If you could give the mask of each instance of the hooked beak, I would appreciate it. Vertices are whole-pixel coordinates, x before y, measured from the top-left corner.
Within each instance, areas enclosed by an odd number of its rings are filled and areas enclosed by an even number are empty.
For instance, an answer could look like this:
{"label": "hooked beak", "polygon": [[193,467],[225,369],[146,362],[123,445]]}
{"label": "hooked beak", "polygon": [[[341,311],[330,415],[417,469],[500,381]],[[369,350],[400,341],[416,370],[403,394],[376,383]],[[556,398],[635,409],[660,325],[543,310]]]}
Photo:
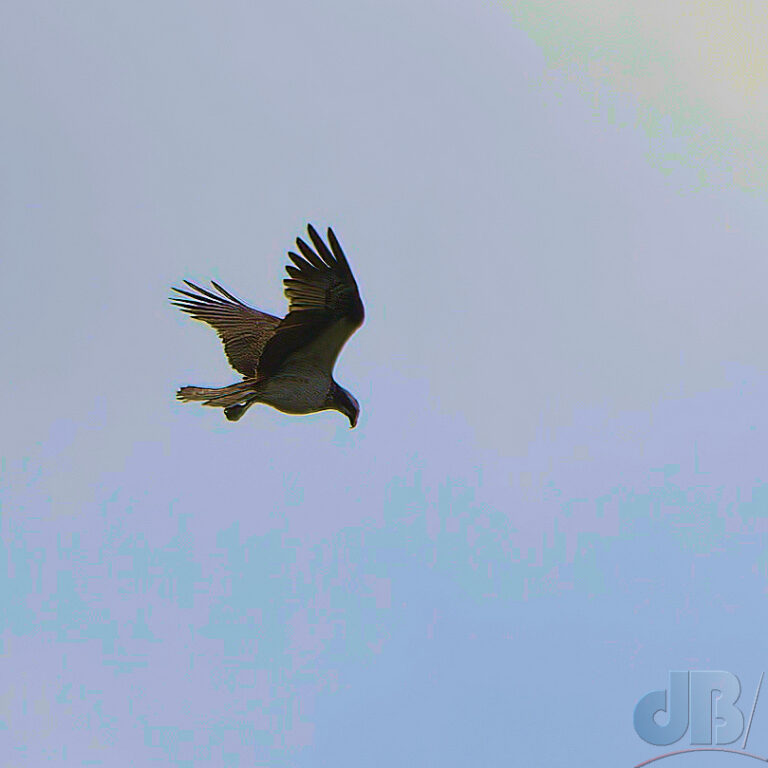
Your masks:
{"label": "hooked beak", "polygon": [[356,425],[358,420],[358,415],[356,414],[352,414],[349,416],[350,424],[350,429],[354,429]]}

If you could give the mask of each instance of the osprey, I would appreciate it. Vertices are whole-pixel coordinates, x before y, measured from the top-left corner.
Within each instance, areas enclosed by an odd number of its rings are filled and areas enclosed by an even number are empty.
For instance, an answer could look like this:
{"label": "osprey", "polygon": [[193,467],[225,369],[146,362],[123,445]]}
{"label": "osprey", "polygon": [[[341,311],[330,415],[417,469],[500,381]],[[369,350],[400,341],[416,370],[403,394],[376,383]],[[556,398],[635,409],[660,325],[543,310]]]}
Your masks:
{"label": "osprey", "polygon": [[358,400],[334,380],[332,374],[335,362],[344,344],[364,320],[364,309],[354,277],[340,245],[331,228],[327,230],[328,246],[310,224],[307,229],[314,249],[299,237],[296,242],[299,253],[287,253],[293,263],[285,268],[290,277],[284,280],[284,291],[289,303],[288,313],[282,319],[249,307],[212,280],[217,295],[185,280],[185,284],[195,292],[172,288],[186,298],[172,297],[171,302],[189,315],[212,326],[222,339],[229,362],[243,377],[243,381],[221,388],[186,386],[178,390],[177,398],[183,402],[201,401],[204,405],[223,408],[227,419],[236,422],[253,403],[263,403],[289,414],[306,414],[331,409],[347,415],[352,429],[356,425],[360,411]]}

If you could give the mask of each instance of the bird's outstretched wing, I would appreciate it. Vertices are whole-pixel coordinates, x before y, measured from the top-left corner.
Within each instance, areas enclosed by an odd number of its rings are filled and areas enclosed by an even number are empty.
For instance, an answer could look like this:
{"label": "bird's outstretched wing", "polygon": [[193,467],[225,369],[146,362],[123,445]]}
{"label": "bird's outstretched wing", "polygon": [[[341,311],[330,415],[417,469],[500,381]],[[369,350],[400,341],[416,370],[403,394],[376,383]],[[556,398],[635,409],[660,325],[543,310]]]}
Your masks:
{"label": "bird's outstretched wing", "polygon": [[280,323],[280,319],[247,306],[212,280],[212,284],[221,297],[185,280],[185,284],[197,293],[173,287],[173,290],[187,298],[172,297],[171,303],[198,320],[208,323],[217,331],[224,344],[226,354],[232,367],[246,377],[255,377],[259,359],[266,345]]}
{"label": "bird's outstretched wing", "polygon": [[346,258],[332,230],[327,230],[328,244],[323,241],[312,225],[308,225],[308,231],[314,250],[299,237],[296,242],[301,255],[292,252],[288,254],[294,265],[285,267],[290,277],[284,280],[285,294],[289,301],[289,311],[265,346],[259,362],[259,377],[273,375],[289,357],[300,353],[312,358],[330,374],[341,349],[353,332],[364,322],[364,310],[357,286]]}

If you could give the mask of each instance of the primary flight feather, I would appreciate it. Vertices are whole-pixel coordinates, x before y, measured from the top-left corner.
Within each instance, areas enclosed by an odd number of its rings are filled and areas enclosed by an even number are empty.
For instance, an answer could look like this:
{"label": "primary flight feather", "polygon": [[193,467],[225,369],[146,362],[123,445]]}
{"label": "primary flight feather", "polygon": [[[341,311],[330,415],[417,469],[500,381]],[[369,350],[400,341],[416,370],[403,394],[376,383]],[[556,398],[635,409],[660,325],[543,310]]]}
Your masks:
{"label": "primary flight feather", "polygon": [[243,375],[243,380],[227,387],[213,388],[188,386],[180,388],[176,396],[183,401],[200,401],[205,405],[223,408],[228,420],[237,421],[253,403],[264,403],[288,414],[306,414],[332,409],[347,415],[351,428],[356,425],[360,411],[358,401],[333,379],[333,368],[342,347],[364,320],[364,310],[355,280],[343,251],[332,230],[327,229],[327,244],[312,226],[308,225],[310,245],[300,238],[296,240],[298,253],[287,253],[293,263],[285,268],[289,276],[284,282],[284,291],[289,303],[288,312],[282,319],[249,307],[212,280],[216,294],[185,280],[189,290],[172,288],[184,298],[174,297],[172,303],[191,316],[212,326],[222,339],[227,357],[233,368]]}

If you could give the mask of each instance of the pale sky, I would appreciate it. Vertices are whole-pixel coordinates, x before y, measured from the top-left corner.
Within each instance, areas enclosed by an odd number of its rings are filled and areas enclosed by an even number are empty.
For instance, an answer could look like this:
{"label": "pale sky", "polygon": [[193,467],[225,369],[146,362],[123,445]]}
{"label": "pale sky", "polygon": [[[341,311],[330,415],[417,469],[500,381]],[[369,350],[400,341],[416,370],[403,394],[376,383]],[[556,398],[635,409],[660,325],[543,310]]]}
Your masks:
{"label": "pale sky", "polygon": [[[661,753],[633,732],[632,711],[642,695],[664,687],[671,669],[724,669],[740,676],[747,701],[767,664],[762,628],[767,586],[768,351],[765,341],[767,132],[765,4],[581,2],[229,2],[33,3],[9,0],[0,8],[0,253],[0,303],[4,319],[0,544],[3,550],[0,674],[0,766],[310,766],[633,766]],[[295,418],[258,406],[233,425],[217,410],[175,402],[180,384],[220,386],[236,381],[214,333],[168,305],[170,285],[213,279],[262,310],[282,315],[285,254],[309,222],[336,230],[358,280],[368,317],[340,357],[335,376],[362,404],[357,430],[338,412]],[[768,756],[768,704],[751,729],[749,751]]]}

